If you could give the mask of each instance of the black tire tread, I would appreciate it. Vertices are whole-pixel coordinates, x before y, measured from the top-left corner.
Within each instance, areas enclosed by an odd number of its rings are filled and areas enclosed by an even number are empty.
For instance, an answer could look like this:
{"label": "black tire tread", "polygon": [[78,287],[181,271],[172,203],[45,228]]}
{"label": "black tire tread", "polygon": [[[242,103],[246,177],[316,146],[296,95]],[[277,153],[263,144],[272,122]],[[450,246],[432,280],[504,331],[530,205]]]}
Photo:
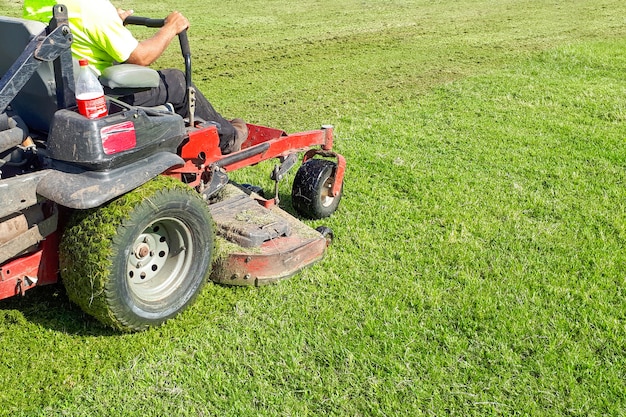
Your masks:
{"label": "black tire tread", "polygon": [[333,203],[327,207],[323,206],[320,199],[322,188],[327,179],[335,174],[337,166],[335,162],[323,159],[310,159],[299,168],[294,179],[292,190],[292,204],[295,210],[301,215],[310,219],[320,219],[332,215],[337,208],[343,193],[343,185],[340,193],[334,199]]}

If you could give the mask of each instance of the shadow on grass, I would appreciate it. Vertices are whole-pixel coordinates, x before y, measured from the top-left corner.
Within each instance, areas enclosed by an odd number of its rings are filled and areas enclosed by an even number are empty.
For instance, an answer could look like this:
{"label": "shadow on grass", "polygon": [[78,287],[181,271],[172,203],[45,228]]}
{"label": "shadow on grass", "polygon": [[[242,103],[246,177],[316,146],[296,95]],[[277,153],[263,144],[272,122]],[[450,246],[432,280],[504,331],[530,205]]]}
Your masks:
{"label": "shadow on grass", "polygon": [[24,296],[16,296],[0,301],[0,326],[4,324],[20,324],[23,320],[48,329],[64,333],[85,336],[108,336],[119,335],[120,333],[103,325],[95,319],[85,313],[76,305],[70,301],[62,285],[56,284],[39,287],[26,292]]}

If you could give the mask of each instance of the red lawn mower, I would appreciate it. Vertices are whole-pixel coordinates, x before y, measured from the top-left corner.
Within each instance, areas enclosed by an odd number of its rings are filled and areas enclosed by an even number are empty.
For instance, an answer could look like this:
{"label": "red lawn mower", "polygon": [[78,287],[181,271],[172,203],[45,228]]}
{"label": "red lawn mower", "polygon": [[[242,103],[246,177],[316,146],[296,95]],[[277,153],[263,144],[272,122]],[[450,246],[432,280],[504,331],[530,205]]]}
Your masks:
{"label": "red lawn mower", "polygon": [[[191,116],[186,120],[165,107],[149,108],[130,106],[115,98],[156,84],[158,73],[148,68],[124,64],[111,67],[99,77],[107,93],[108,117],[88,119],[77,112],[74,90],[74,63],[70,50],[72,38],[64,5],[55,5],[51,24],[0,16],[0,36],[7,41],[0,48],[0,174],[0,299],[22,294],[35,287],[58,282],[60,276],[70,298],[84,310],[106,324],[124,331],[141,330],[167,321],[192,302],[207,279],[226,285],[264,285],[290,276],[322,258],[333,234],[326,226],[314,230],[278,207],[278,184],[304,154],[292,187],[292,204],[297,213],[312,220],[329,216],[336,210],[342,196],[345,159],[333,151],[333,128],[327,125],[318,130],[290,134],[278,129],[248,124],[249,136],[240,151],[222,156],[216,126],[193,116],[193,88],[191,82],[191,57],[186,31],[178,35],[185,62]],[[271,159],[277,161],[271,177],[276,183],[274,196],[266,199],[258,188],[230,182],[227,173]],[[126,23],[155,27],[163,25],[163,20],[130,16]]]}

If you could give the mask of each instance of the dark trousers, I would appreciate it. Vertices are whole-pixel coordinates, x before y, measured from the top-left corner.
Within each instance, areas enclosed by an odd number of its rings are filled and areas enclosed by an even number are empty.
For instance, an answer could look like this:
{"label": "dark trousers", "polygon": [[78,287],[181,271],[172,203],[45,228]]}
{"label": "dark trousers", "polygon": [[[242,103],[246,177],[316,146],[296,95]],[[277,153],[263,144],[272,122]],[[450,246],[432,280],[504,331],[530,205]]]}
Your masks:
{"label": "dark trousers", "polygon": [[[159,86],[146,91],[139,92],[129,96],[121,97],[123,101],[129,104],[139,106],[156,106],[168,103],[172,104],[176,113],[185,118],[189,117],[187,96],[186,91],[186,81],[184,73],[177,69],[165,69],[158,71],[161,79]],[[235,141],[236,131],[229,121],[223,118],[213,107],[201,92],[196,87],[195,117],[209,122],[213,122],[217,125],[220,141],[220,147],[223,153],[228,153],[231,149]]]}

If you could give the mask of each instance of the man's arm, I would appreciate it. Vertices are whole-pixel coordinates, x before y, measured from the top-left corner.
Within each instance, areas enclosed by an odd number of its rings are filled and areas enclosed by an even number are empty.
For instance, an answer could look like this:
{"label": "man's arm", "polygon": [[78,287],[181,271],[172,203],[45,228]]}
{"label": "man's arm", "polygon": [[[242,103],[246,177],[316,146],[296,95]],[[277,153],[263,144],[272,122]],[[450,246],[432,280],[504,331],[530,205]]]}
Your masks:
{"label": "man's arm", "polygon": [[180,13],[176,11],[171,13],[166,17],[164,26],[160,28],[154,36],[148,39],[141,41],[125,62],[127,63],[148,66],[158,59],[174,38],[181,32],[189,27],[189,21]]}

